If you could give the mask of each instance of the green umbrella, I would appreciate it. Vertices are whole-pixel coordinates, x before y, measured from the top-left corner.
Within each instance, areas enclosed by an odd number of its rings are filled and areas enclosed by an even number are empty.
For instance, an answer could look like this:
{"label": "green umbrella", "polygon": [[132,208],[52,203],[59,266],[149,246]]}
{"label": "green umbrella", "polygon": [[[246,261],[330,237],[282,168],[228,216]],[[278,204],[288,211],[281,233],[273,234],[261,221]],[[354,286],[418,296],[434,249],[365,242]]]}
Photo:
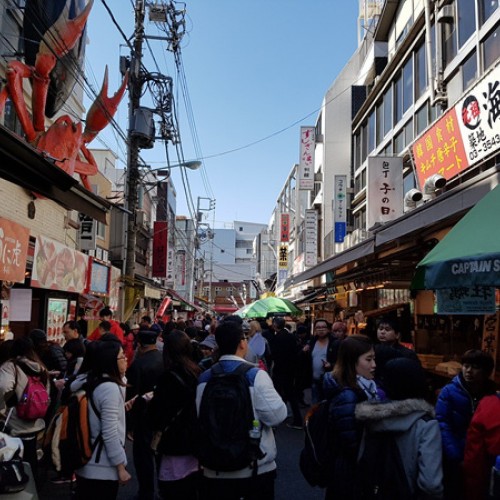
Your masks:
{"label": "green umbrella", "polygon": [[294,316],[298,316],[302,314],[302,310],[297,307],[290,300],[277,297],[266,297],[268,298],[258,300],[242,308],[235,313],[236,314],[244,318],[266,317],[270,315],[281,314],[286,314]]}

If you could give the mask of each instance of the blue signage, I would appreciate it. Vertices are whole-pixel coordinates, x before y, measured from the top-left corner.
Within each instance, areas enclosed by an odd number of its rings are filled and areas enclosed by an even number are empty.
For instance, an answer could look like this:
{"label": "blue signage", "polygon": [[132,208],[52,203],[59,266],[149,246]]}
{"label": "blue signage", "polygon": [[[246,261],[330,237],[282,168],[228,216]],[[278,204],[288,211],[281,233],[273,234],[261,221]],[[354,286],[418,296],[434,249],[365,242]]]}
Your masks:
{"label": "blue signage", "polygon": [[334,239],[335,243],[341,243],[344,241],[346,234],[346,222],[335,222],[334,229]]}

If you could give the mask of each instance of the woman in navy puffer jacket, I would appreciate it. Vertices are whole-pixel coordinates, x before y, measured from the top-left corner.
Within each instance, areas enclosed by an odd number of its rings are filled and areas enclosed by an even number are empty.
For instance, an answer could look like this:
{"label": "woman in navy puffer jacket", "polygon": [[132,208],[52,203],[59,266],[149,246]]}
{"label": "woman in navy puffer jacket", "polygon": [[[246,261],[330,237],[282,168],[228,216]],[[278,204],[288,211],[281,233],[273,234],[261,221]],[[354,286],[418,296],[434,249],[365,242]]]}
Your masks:
{"label": "woman in navy puffer jacket", "polygon": [[445,498],[459,500],[463,497],[462,468],[467,430],[479,402],[483,397],[495,393],[495,383],[488,378],[491,374],[494,365],[492,357],[488,354],[479,350],[469,350],[462,357],[462,371],[448,384],[441,390],[436,406],[436,417],[440,426],[442,440]]}

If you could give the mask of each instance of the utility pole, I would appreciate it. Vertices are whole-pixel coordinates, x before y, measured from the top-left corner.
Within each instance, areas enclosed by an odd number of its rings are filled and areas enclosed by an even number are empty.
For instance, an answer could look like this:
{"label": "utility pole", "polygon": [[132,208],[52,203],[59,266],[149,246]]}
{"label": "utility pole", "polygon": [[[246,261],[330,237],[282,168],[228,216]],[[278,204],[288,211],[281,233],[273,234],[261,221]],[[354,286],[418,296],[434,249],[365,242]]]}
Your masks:
{"label": "utility pole", "polygon": [[135,111],[139,108],[143,84],[143,78],[141,73],[144,32],[145,4],[144,0],[135,0],[135,22],[133,50],[131,53],[129,87],[129,94],[130,98],[129,105],[128,153],[127,166],[126,199],[127,207],[129,213],[127,227],[125,274],[126,284],[126,292],[125,309],[129,315],[135,297],[135,275],[136,263],[135,252],[137,236],[136,214],[138,202],[139,170],[138,166],[139,154],[139,141],[134,132]]}

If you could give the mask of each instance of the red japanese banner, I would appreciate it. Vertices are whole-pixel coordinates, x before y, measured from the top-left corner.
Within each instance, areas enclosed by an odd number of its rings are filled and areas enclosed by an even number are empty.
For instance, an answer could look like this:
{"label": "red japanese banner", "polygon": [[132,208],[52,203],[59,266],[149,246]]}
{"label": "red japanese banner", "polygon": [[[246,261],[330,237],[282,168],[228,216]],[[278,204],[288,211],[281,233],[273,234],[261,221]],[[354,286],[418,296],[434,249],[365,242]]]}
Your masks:
{"label": "red japanese banner", "polygon": [[154,221],[153,242],[152,276],[156,277],[167,278],[167,249],[168,245],[167,234],[167,221]]}
{"label": "red japanese banner", "polygon": [[468,168],[469,164],[458,122],[455,108],[452,108],[439,119],[436,123],[413,144],[412,149],[414,159],[416,167],[416,173],[419,183],[420,188],[423,189],[425,180],[434,174],[440,174],[448,180],[457,175],[463,170]]}
{"label": "red japanese banner", "polygon": [[281,219],[280,242],[289,242],[290,230],[290,215],[287,213],[282,213],[281,215]]}
{"label": "red japanese banner", "polygon": [[26,228],[12,221],[0,217],[0,280],[24,283],[26,268],[26,261],[29,244],[29,229]]}

